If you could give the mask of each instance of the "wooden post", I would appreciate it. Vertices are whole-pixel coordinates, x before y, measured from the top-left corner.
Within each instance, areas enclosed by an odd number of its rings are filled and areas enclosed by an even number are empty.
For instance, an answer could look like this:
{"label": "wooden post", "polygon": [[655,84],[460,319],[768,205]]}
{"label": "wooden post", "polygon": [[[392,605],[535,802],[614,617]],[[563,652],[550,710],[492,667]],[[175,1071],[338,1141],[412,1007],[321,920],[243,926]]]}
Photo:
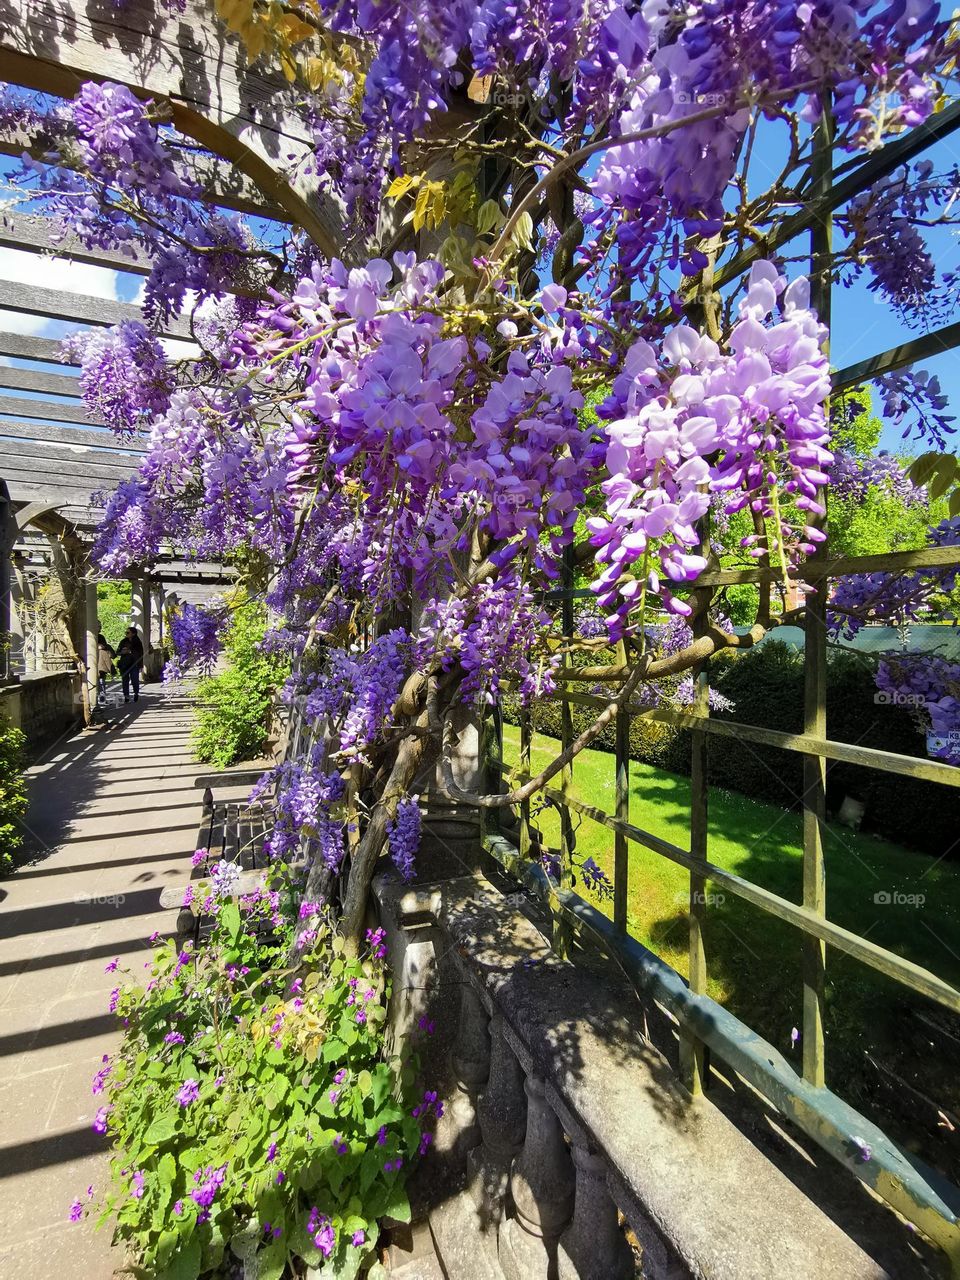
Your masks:
{"label": "wooden post", "polygon": [[[691,729],[691,791],[690,856],[702,863],[707,862],[708,824],[708,734],[698,729]],[[690,990],[696,994],[707,994],[707,961],[705,935],[707,900],[706,878],[701,871],[691,868],[689,879],[689,949],[688,954]],[[706,1088],[709,1066],[703,1042],[693,1036],[682,1035],[680,1041],[681,1071],[687,1085],[696,1097]],[[694,701],[691,710],[696,716],[705,717],[709,714],[709,683],[707,662],[694,668]],[[693,619],[692,631],[695,639],[705,634],[708,624],[707,613],[705,609]],[[707,554],[709,543],[705,533],[700,552]]]}
{"label": "wooden post", "polygon": [[[805,755],[803,763],[803,906],[821,916],[826,915],[826,893],[822,827],[826,810],[826,764],[823,755]],[[827,578],[820,576],[806,602],[804,658],[804,733],[822,739],[826,737],[826,603],[829,588]],[[808,1082],[821,1088],[825,1083],[824,1005],[826,948],[823,940],[806,935],[803,942],[803,1075]],[[813,300],[821,321],[829,327],[831,315],[832,214],[825,212],[811,228]],[[829,98],[824,98],[814,157],[815,196],[826,194],[831,182],[833,123]],[[827,542],[823,542],[815,558],[825,558]],[[827,532],[826,515],[818,523]],[[826,493],[821,490],[820,499],[826,506]]]}
{"label": "wooden post", "polygon": [[84,581],[85,623],[85,646],[84,657],[85,669],[83,673],[85,699],[84,706],[84,721],[89,724],[92,711],[97,705],[98,697],[98,644],[99,626],[97,585],[95,581]]}
{"label": "wooden post", "polygon": [[[630,796],[630,783],[629,758],[631,717],[628,708],[624,707],[617,710],[615,722],[615,755],[616,771],[615,816],[619,822],[629,822]],[[626,932],[628,921],[629,866],[629,843],[622,830],[616,830],[614,840],[614,922],[617,928]],[[627,660],[626,645],[621,641],[618,647],[618,663],[625,665]]]}
{"label": "wooden post", "polygon": [[[574,631],[574,611],[572,595],[574,580],[573,546],[564,547],[560,580],[563,593],[561,605],[561,628],[565,642],[569,643]],[[561,850],[560,887],[569,891],[573,886],[573,857],[575,842],[570,808],[563,802],[559,807],[560,817],[560,846]],[[565,696],[561,702],[561,750],[566,751],[573,741],[572,703]],[[559,955],[566,955],[569,948],[569,929],[561,919],[553,917],[553,944]],[[565,800],[571,788],[573,780],[573,764],[564,765],[560,778],[560,791]]]}

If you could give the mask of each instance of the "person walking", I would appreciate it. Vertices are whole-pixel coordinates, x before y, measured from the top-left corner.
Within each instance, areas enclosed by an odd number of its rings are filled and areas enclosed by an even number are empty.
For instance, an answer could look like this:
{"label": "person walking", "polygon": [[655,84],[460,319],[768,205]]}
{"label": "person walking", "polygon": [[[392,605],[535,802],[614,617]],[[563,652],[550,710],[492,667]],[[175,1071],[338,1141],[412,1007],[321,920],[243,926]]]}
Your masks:
{"label": "person walking", "polygon": [[114,650],[101,631],[97,638],[97,654],[98,688],[100,698],[105,698],[107,689],[107,678],[112,672],[116,655]]}
{"label": "person walking", "polygon": [[117,648],[117,662],[121,677],[125,703],[130,701],[130,689],[132,684],[134,701],[139,702],[140,673],[144,656],[143,645],[135,627],[130,626]]}

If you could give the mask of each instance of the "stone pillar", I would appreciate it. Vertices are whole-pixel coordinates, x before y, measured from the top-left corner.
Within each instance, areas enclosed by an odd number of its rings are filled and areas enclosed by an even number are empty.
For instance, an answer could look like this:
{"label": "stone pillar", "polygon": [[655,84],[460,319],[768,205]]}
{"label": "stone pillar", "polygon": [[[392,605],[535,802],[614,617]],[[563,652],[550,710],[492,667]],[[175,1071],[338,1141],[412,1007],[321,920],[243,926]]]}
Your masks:
{"label": "stone pillar", "polygon": [[131,590],[131,612],[130,625],[135,627],[143,645],[145,658],[149,650],[150,640],[150,592],[149,581],[144,578],[133,580]]}
{"label": "stone pillar", "polygon": [[526,1133],[522,1152],[514,1162],[509,1184],[515,1216],[501,1221],[499,1232],[499,1258],[506,1280],[555,1280],[558,1241],[573,1212],[575,1183],[572,1163],[560,1123],[546,1100],[544,1081],[531,1075],[524,1081],[528,1104]]}
{"label": "stone pillar", "polygon": [[9,633],[8,675],[11,679],[18,678],[26,669],[25,620],[23,612],[25,592],[25,585],[22,555],[13,555],[10,568],[10,585],[8,601],[9,609],[7,628]]}
{"label": "stone pillar", "polygon": [[155,584],[151,592],[151,645],[156,648],[162,648],[164,642],[163,625],[164,594],[162,584]]}
{"label": "stone pillar", "polygon": [[636,1260],[619,1225],[617,1209],[608,1191],[605,1162],[599,1154],[574,1142],[572,1150],[576,1176],[575,1210],[573,1219],[561,1237],[558,1254],[558,1280],[632,1280],[636,1272]]}
{"label": "stone pillar", "polygon": [[465,978],[461,988],[461,1005],[458,1035],[451,1058],[458,1087],[450,1106],[460,1134],[460,1146],[463,1151],[468,1151],[480,1141],[480,1132],[477,1122],[476,1102],[479,1092],[489,1075],[490,1063],[490,1040],[487,1014],[477,991],[471,982]]}
{"label": "stone pillar", "polygon": [[99,632],[98,604],[97,585],[95,581],[86,581],[84,585],[85,601],[85,651],[84,655],[86,667],[85,679],[90,710],[96,707],[98,699],[98,648],[97,639]]}
{"label": "stone pillar", "polygon": [[505,1035],[502,1015],[494,1014],[491,1024],[491,1049],[489,1079],[477,1105],[477,1114],[483,1144],[469,1152],[468,1165],[471,1176],[470,1191],[484,1221],[499,1222],[504,1210],[508,1176],[512,1160],[522,1149],[526,1130],[527,1106],[522,1068]]}

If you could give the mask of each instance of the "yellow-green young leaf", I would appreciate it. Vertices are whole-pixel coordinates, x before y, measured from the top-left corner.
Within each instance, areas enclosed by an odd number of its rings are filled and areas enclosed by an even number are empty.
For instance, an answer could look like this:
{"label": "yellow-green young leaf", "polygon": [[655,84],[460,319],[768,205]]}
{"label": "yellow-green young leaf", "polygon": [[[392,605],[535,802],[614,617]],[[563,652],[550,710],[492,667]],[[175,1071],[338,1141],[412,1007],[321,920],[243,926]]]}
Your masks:
{"label": "yellow-green young leaf", "polygon": [[524,211],[519,217],[511,237],[512,242],[522,249],[532,249],[533,220],[529,212]]}
{"label": "yellow-green young leaf", "polygon": [[484,234],[503,224],[503,214],[496,200],[489,199],[480,206],[477,212],[476,225],[478,233]]}
{"label": "yellow-green young leaf", "polygon": [[430,202],[430,190],[429,185],[425,185],[420,188],[418,193],[413,212],[413,226],[415,231],[419,232],[426,221]]}
{"label": "yellow-green young leaf", "polygon": [[412,175],[407,174],[399,176],[392,181],[387,189],[386,196],[389,198],[396,199],[402,196],[415,187],[419,185],[421,180],[420,175]]}
{"label": "yellow-green young leaf", "polygon": [[919,486],[923,486],[927,484],[937,469],[944,456],[942,453],[934,451],[922,455],[912,463],[908,471],[908,476],[912,483]]}

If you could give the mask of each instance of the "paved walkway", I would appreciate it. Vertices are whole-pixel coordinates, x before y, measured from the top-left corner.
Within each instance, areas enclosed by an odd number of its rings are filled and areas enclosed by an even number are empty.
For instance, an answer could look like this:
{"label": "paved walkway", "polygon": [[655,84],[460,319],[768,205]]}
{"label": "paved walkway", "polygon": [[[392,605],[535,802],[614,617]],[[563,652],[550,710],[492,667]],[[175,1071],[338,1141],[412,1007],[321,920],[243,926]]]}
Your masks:
{"label": "paved walkway", "polygon": [[200,794],[192,785],[199,770],[188,749],[189,709],[184,697],[147,685],[138,703],[111,709],[117,728],[78,734],[53,749],[31,772],[31,808],[27,819],[37,857],[0,884],[0,1280],[107,1280],[122,1259],[110,1249],[110,1229],[69,1223],[69,1205],[91,1185],[101,1187],[107,1170],[105,1143],[90,1127],[99,1100],[92,1097],[89,1084],[101,1057],[117,1042],[116,1021],[108,1012],[109,993],[124,974],[103,971],[115,957],[135,976],[149,955],[148,935],[172,929],[176,913],[158,909],[161,888],[187,878],[200,816]]}

